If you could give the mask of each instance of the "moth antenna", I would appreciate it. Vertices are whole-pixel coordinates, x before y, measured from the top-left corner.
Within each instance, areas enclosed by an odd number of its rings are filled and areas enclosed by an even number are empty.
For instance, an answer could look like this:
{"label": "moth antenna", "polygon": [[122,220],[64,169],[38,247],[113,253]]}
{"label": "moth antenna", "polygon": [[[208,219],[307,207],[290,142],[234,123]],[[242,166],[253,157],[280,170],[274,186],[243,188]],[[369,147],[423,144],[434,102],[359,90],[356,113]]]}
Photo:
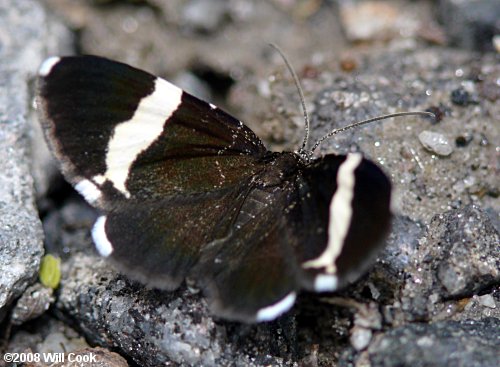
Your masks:
{"label": "moth antenna", "polygon": [[402,112],[384,115],[364,120],[333,130],[318,140],[316,142],[312,148],[311,153],[315,151],[323,141],[341,132],[363,125],[373,122],[386,119],[395,117],[415,115],[431,117],[434,121],[436,118],[435,114],[425,111],[416,111],[412,112]]}
{"label": "moth antenna", "polygon": [[301,146],[298,152],[299,155],[304,156],[309,156],[305,149],[309,138],[309,134],[310,124],[305,102],[303,91],[298,77],[294,69],[291,64],[286,57],[282,50],[274,43],[268,44],[277,51],[282,58],[286,66],[291,74],[299,94],[304,117],[305,125],[305,135]]}

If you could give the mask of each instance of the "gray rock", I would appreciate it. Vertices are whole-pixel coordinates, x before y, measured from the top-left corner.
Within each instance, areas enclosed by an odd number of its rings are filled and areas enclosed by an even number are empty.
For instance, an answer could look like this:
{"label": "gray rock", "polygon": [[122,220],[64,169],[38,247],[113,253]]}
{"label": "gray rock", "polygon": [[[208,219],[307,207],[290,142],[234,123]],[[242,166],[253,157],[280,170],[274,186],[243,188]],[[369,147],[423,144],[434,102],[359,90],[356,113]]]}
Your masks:
{"label": "gray rock", "polygon": [[414,221],[405,216],[394,216],[392,223],[392,229],[387,241],[387,244],[379,256],[379,262],[376,266],[376,269],[383,267],[386,271],[391,273],[395,281],[405,282],[401,276],[404,271],[409,267],[413,258],[416,254],[418,250],[418,243],[424,234],[424,226],[420,223]]}
{"label": "gray rock", "polygon": [[468,295],[481,290],[500,281],[500,236],[486,215],[478,208],[472,205],[460,210],[454,210],[435,217],[430,224],[428,240],[429,251],[423,250],[428,253],[424,257],[432,256],[432,261],[439,261],[437,269],[437,279],[444,291],[440,294],[444,297],[454,297]]}
{"label": "gray rock", "polygon": [[15,306],[12,311],[11,319],[13,324],[20,325],[27,321],[38,317],[47,311],[50,306],[55,300],[52,288],[47,288],[38,283],[36,283],[29,287],[17,301]]}
{"label": "gray rock", "polygon": [[386,367],[397,366],[428,367],[432,366],[475,367],[496,367],[500,358],[500,352],[498,348],[500,344],[500,320],[495,318],[486,318],[480,321],[467,320],[461,321],[445,321],[432,324],[412,324],[393,329],[378,337],[376,341],[369,346],[368,353],[368,359],[372,367],[382,366]]}
{"label": "gray rock", "polygon": [[466,49],[480,51],[494,51],[493,36],[500,34],[500,25],[498,21],[500,14],[500,2],[497,0],[485,0],[472,2],[465,0],[439,0],[439,10],[441,19],[447,34],[450,39],[452,44]]}
{"label": "gray rock", "polygon": [[31,174],[30,143],[31,128],[28,121],[29,109],[32,94],[28,82],[44,58],[47,50],[53,48],[59,38],[57,23],[48,24],[46,14],[38,2],[26,0],[24,1],[4,1],[0,3],[0,38],[3,42],[0,51],[0,140],[0,204],[0,321],[4,317],[7,307],[35,280],[43,251],[43,237],[40,222],[34,205],[35,201],[34,184]]}
{"label": "gray rock", "polygon": [[418,318],[440,317],[439,314],[446,306],[445,300],[468,297],[480,291],[500,282],[500,254],[499,250],[500,238],[498,232],[492,224],[488,216],[475,206],[469,205],[462,209],[452,210],[434,217],[430,224],[427,237],[421,241],[421,247],[412,270],[408,271],[410,276],[403,293],[403,307],[411,314]]}

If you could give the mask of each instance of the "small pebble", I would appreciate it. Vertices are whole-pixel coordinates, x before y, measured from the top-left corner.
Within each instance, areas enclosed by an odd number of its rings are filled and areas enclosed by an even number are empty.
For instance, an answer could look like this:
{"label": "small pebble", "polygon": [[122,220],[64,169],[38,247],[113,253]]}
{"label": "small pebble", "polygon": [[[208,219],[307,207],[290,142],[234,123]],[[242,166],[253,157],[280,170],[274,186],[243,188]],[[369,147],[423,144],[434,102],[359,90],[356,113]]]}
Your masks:
{"label": "small pebble", "polygon": [[479,296],[478,298],[478,302],[483,306],[494,309],[495,307],[496,309],[496,304],[494,299],[492,295],[488,294],[487,295]]}
{"label": "small pebble", "polygon": [[453,152],[453,148],[447,138],[442,134],[429,131],[426,130],[421,132],[418,137],[421,143],[424,147],[430,151],[435,153],[441,156],[449,156]]}
{"label": "small pebble", "polygon": [[351,330],[350,342],[353,347],[358,351],[360,351],[366,348],[369,344],[372,338],[372,330],[357,326],[354,326]]}
{"label": "small pebble", "polygon": [[453,104],[461,106],[465,106],[471,103],[471,98],[469,92],[462,88],[454,89],[451,93],[451,100]]}
{"label": "small pebble", "polygon": [[48,310],[50,306],[55,300],[53,293],[53,289],[42,286],[40,283],[36,283],[26,289],[26,290],[17,302],[12,312],[11,320],[14,325],[20,325],[27,321],[37,318]]}
{"label": "small pebble", "polygon": [[226,13],[226,5],[223,1],[201,0],[194,0],[186,4],[183,10],[182,17],[184,23],[187,27],[203,33],[211,33],[216,31],[224,21]]}
{"label": "small pebble", "polygon": [[455,145],[458,147],[466,147],[473,139],[472,135],[470,134],[464,134],[466,135],[461,135],[456,138],[455,141]]}
{"label": "small pebble", "polygon": [[355,70],[358,66],[356,60],[353,58],[349,57],[345,57],[341,59],[340,64],[341,69],[346,72],[351,72]]}

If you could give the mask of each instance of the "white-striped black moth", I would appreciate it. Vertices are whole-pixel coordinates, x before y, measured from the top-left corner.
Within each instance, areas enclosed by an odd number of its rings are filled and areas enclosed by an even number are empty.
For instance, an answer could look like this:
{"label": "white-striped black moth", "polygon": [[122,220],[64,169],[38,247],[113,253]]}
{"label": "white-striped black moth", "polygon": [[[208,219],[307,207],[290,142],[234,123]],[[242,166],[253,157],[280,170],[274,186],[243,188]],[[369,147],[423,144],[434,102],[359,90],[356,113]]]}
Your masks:
{"label": "white-striped black moth", "polygon": [[47,142],[60,164],[64,176],[101,214],[92,231],[94,241],[100,254],[112,260],[124,274],[153,286],[173,290],[187,277],[194,279],[207,295],[213,313],[224,318],[248,322],[272,320],[291,308],[300,290],[323,292],[336,290],[363,274],[383,242],[390,225],[391,183],[379,167],[359,154],[327,155],[314,160],[310,151],[280,153],[268,151],[258,137],[241,122],[213,105],[198,99],[162,79],[124,64],[93,56],[50,58],[43,63],[39,71],[36,102]]}

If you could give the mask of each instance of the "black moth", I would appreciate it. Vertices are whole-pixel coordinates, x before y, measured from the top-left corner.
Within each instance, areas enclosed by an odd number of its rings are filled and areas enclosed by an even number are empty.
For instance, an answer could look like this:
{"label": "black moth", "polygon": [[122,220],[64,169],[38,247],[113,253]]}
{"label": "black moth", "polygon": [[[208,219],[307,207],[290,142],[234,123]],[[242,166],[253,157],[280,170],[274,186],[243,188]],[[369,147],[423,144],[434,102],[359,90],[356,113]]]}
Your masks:
{"label": "black moth", "polygon": [[162,79],[124,64],[93,56],[49,58],[40,66],[36,102],[47,142],[60,164],[64,176],[101,214],[92,231],[93,238],[99,252],[111,260],[126,275],[152,286],[171,290],[177,288],[186,277],[194,279],[207,296],[213,313],[223,318],[248,322],[272,320],[291,308],[300,290],[323,292],[336,290],[355,279],[365,271],[379,248],[389,228],[391,187],[389,179],[375,164],[356,153],[345,155],[327,155],[317,159],[298,153],[268,151],[258,137],[240,121],[211,104],[198,99]]}

